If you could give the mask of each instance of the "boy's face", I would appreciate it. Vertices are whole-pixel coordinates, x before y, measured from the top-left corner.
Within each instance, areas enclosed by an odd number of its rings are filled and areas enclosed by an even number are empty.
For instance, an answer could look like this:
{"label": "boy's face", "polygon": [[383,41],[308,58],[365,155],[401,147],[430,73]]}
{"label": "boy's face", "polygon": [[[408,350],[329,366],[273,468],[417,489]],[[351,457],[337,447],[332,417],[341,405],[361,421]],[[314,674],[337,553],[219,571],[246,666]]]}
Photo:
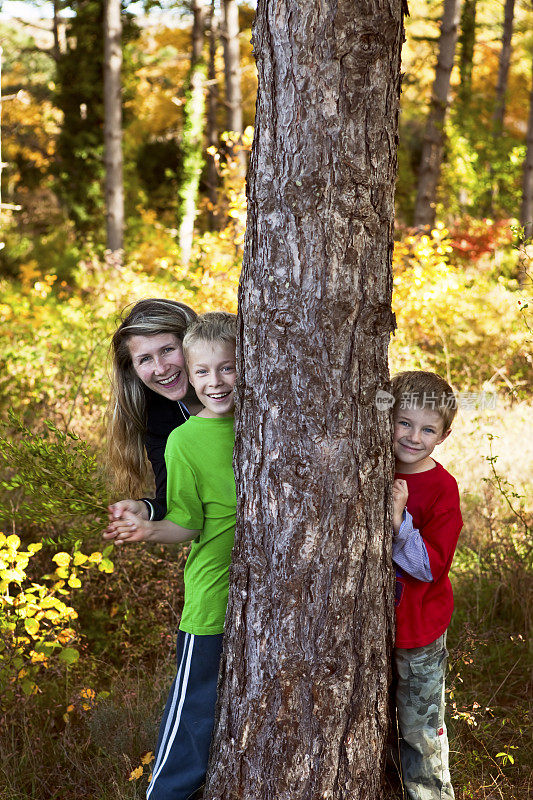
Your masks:
{"label": "boy's face", "polygon": [[451,430],[443,432],[443,420],[438,412],[432,409],[411,407],[404,409],[398,409],[394,415],[394,431],[393,444],[396,463],[396,471],[404,473],[414,473],[426,471],[433,467],[433,461],[430,457],[435,447],[447,438]]}
{"label": "boy's face", "polygon": [[234,412],[234,388],[236,381],[235,346],[228,342],[207,342],[199,341],[189,348],[187,359],[189,379],[204,409],[198,416],[213,418],[230,417]]}

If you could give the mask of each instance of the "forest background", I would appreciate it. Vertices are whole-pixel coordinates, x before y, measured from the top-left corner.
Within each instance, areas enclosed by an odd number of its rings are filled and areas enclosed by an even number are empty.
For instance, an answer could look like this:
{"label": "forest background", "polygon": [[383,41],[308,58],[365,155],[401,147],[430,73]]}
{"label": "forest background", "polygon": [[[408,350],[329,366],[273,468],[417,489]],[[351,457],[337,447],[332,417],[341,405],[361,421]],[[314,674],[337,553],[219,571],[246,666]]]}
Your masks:
{"label": "forest background", "polygon": [[[252,142],[257,78],[250,41],[254,7],[232,2],[122,5],[122,134],[125,223],[123,249],[107,248],[104,137],[103,3],[98,0],[40,0],[29,23],[4,10],[0,22],[3,62],[0,279],[0,456],[2,460],[0,487],[0,687],[2,698],[0,737],[0,795],[3,800],[142,797],[150,770],[157,720],[173,668],[174,632],[180,611],[184,550],[159,547],[102,548],[100,533],[112,490],[105,468],[105,409],[109,391],[108,341],[122,309],[140,297],[159,296],[185,301],[199,311],[220,308],[235,311],[246,216],[244,166]],[[444,374],[460,395],[458,422],[438,457],[459,480],[465,524],[452,573],[457,606],[449,637],[452,652],[448,689],[452,770],[458,798],[524,800],[531,787],[528,703],[531,612],[531,481],[533,461],[531,394],[531,271],[532,113],[533,9],[527,0],[464,0],[461,7],[451,0],[410,0],[403,59],[393,305],[398,327],[390,348],[391,369],[428,368]],[[431,115],[436,111],[445,117],[433,127],[440,137],[436,192],[425,204],[431,218],[422,222],[417,207]],[[451,7],[460,20],[445,103],[434,102],[436,66]],[[191,212],[195,232],[187,245],[183,220]],[[393,775],[389,776],[388,797],[402,796]],[[237,41],[239,57],[232,64],[229,41]]]}

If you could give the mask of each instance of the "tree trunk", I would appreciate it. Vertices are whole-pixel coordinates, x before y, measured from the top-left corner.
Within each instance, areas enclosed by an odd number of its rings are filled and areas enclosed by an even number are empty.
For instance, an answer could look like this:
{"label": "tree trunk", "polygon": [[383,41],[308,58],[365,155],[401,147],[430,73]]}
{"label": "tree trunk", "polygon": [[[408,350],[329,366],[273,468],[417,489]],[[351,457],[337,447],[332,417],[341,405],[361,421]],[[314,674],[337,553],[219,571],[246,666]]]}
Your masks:
{"label": "tree trunk", "polygon": [[[237,133],[239,140],[242,135],[243,131],[241,77],[239,34],[240,33],[239,24],[238,8],[236,0],[223,0],[224,18],[223,35],[226,95],[227,130]],[[245,166],[246,160],[245,154],[241,149],[239,157],[242,165]]]}
{"label": "tree trunk", "polygon": [[450,76],[453,68],[457,37],[461,0],[444,0],[444,4],[439,41],[439,52],[429,114],[426,126],[420,166],[414,217],[414,226],[433,226],[435,219],[435,210],[437,189],[440,173],[444,143],[444,124],[449,101]]}
{"label": "tree trunk", "polygon": [[203,58],[203,51],[206,11],[204,0],[192,0],[193,22],[191,52],[191,67],[188,92],[184,110],[184,120],[182,144],[183,158],[183,177],[179,193],[180,197],[180,214],[179,243],[182,262],[185,266],[189,263],[194,233],[194,224],[197,213],[198,192],[203,163],[203,138],[205,122],[205,96],[206,68]]}
{"label": "tree trunk", "polygon": [[472,86],[472,81],[473,63],[475,44],[477,0],[464,0],[461,16],[459,43],[459,49],[460,53],[459,62],[460,77],[459,96],[459,101],[462,114],[470,105]]}
{"label": "tree trunk", "polygon": [[60,9],[59,0],[53,0],[53,30],[54,44],[52,49],[53,57],[56,63],[58,62],[61,53],[60,42],[59,30],[60,20]]}
{"label": "tree trunk", "polygon": [[506,0],[505,4],[502,43],[499,60],[498,80],[496,90],[495,104],[492,121],[493,125],[493,157],[490,162],[489,169],[489,190],[485,212],[486,216],[493,216],[495,203],[499,190],[499,182],[494,164],[502,153],[502,145],[501,138],[503,133],[508,77],[511,55],[511,42],[513,30],[515,0]]}
{"label": "tree trunk", "polygon": [[122,104],[121,95],[122,39],[121,6],[120,0],[106,0],[104,22],[104,106],[105,112],[104,135],[105,165],[106,169],[105,182],[107,249],[113,252],[123,249],[124,206],[122,139]]}
{"label": "tree trunk", "polygon": [[[208,76],[208,101],[207,124],[207,139],[209,148],[219,148],[219,136],[217,127],[218,91],[216,75],[216,55],[217,19],[215,13],[215,0],[211,0],[209,19],[209,53]],[[218,172],[214,153],[208,153],[207,168],[208,195],[210,204],[209,213],[209,224],[210,230],[218,229],[217,202]]]}
{"label": "tree trunk", "polygon": [[502,43],[499,60],[498,80],[496,90],[496,100],[493,118],[493,128],[495,137],[500,136],[503,130],[506,101],[506,95],[511,54],[511,44],[514,20],[514,12],[515,0],[506,0],[505,5]]}
{"label": "tree trunk", "polygon": [[389,413],[379,410],[375,394],[388,386],[387,348],[394,321],[391,311],[393,224],[402,25],[401,1],[324,0],[320,3],[259,0],[253,41],[259,76],[255,134],[250,170],[248,224],[240,297],[239,376],[235,463],[238,497],[236,534],[216,727],[205,796],[211,800],[307,800],[311,798],[370,800],[378,799],[386,729],[389,667],[393,625],[390,492],[393,470]]}
{"label": "tree trunk", "polygon": [[524,229],[524,239],[529,240],[533,238],[533,64],[532,67],[532,85],[530,97],[530,105],[526,144],[526,155],[523,169],[522,198],[520,218],[520,222]]}

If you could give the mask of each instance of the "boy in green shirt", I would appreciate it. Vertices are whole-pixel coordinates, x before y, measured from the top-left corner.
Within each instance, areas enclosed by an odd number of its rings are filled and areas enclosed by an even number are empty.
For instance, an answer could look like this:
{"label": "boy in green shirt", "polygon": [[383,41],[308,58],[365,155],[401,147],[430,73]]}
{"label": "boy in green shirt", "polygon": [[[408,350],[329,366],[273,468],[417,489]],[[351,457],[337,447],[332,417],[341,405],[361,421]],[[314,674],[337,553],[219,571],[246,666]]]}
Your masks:
{"label": "boy in green shirt", "polygon": [[185,601],[178,632],[177,651],[178,672],[171,689],[161,725],[152,779],[147,791],[147,800],[186,800],[204,783],[216,703],[216,690],[229,583],[228,575],[235,530],[236,494],[232,462],[234,439],[234,409],[236,316],[223,312],[211,312],[198,317],[187,330],[182,343],[190,382],[204,408],[197,416],[192,416],[169,435],[165,452],[167,471],[167,515],[162,521],[146,521],[126,512],[123,516],[128,529],[117,534],[116,541],[183,542],[193,540],[184,571]]}

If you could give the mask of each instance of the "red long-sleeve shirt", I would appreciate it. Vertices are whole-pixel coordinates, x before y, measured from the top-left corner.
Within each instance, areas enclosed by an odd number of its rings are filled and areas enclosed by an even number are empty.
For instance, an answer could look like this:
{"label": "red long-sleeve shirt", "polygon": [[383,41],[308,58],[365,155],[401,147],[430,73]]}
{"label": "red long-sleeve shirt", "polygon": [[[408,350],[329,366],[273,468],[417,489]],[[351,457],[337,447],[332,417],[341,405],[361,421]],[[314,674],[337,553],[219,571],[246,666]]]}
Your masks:
{"label": "red long-sleeve shirt", "polygon": [[440,464],[436,463],[434,468],[424,472],[412,474],[396,473],[395,477],[406,480],[408,487],[407,509],[413,517],[413,524],[420,532],[428,553],[433,581],[428,583],[413,578],[397,567],[396,584],[396,647],[409,648],[425,646],[441,636],[449,625],[453,610],[453,593],[448,575],[462,526],[458,487],[456,481]]}

